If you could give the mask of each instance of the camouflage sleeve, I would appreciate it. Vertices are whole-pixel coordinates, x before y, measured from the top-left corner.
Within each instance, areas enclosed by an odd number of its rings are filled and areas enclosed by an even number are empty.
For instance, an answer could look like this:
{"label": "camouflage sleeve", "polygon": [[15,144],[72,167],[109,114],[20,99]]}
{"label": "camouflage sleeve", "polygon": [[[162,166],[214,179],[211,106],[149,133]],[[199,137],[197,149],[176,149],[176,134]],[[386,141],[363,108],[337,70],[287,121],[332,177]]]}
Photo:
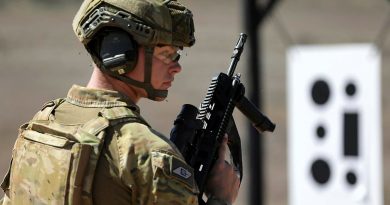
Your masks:
{"label": "camouflage sleeve", "polygon": [[197,195],[199,192],[194,179],[194,173],[192,168],[186,164],[181,155],[174,148],[170,143],[169,139],[150,128],[139,123],[129,123],[118,128],[117,144],[112,150],[116,152],[118,156],[119,176],[122,183],[127,189],[131,191],[131,204],[136,205],[165,205],[169,204],[182,205],[198,205]]}
{"label": "camouflage sleeve", "polygon": [[148,157],[146,166],[140,166],[142,177],[137,177],[137,179],[144,179],[141,193],[140,194],[140,199],[148,199],[146,203],[139,203],[142,204],[151,204],[164,205],[168,204],[187,205],[198,205],[197,195],[199,192],[194,180],[193,169],[189,166],[180,158],[172,154],[167,153],[162,150],[160,151],[152,151]]}

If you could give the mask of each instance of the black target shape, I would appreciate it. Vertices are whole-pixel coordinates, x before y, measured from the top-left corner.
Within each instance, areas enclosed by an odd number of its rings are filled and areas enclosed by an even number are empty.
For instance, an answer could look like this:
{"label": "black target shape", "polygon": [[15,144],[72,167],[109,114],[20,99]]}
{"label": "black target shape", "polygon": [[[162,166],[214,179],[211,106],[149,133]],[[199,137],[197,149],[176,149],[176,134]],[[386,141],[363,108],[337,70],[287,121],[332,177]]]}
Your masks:
{"label": "black target shape", "polygon": [[321,125],[317,127],[316,131],[317,137],[321,139],[325,137],[326,133],[326,128],[325,130],[324,126]]}
{"label": "black target shape", "polygon": [[349,184],[351,185],[355,185],[357,182],[357,177],[355,173],[351,171],[349,171],[346,175],[346,179],[348,183]]}
{"label": "black target shape", "polygon": [[323,105],[329,100],[330,96],[330,89],[328,84],[323,80],[318,80],[313,84],[311,92],[313,101],[317,104],[319,105]]}
{"label": "black target shape", "polygon": [[356,85],[353,83],[351,82],[347,84],[345,88],[346,94],[351,97],[354,96],[357,90]]}
{"label": "black target shape", "polygon": [[318,159],[314,161],[311,167],[311,173],[313,178],[317,183],[321,185],[325,185],[329,180],[331,176],[331,170],[329,165],[325,160],[321,159]]}

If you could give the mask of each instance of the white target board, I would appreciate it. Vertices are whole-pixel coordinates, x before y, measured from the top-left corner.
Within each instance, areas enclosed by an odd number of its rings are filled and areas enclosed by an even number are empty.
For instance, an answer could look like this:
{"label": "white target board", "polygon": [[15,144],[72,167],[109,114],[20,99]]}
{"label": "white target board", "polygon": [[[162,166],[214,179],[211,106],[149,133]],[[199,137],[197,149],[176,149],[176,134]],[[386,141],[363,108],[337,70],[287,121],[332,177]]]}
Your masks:
{"label": "white target board", "polygon": [[381,99],[380,54],[372,44],[346,44],[348,45],[300,46],[293,47],[288,51],[287,58],[288,126],[288,153],[289,205],[383,205],[382,162]]}

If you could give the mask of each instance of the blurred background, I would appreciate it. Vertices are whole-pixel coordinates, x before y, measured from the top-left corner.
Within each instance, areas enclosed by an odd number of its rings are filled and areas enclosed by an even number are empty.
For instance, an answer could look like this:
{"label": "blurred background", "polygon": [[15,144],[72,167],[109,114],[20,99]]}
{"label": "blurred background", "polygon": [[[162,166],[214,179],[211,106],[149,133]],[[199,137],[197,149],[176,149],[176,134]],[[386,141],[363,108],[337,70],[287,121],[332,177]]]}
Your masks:
{"label": "blurred background", "polygon": [[[385,0],[286,0],[279,3],[271,15],[260,29],[263,65],[262,90],[257,90],[263,97],[263,111],[278,125],[274,133],[264,135],[265,183],[263,193],[265,197],[265,204],[284,205],[288,203],[287,155],[286,52],[290,46],[300,44],[374,43],[378,44],[382,54],[382,100],[383,134],[383,187],[385,204],[390,204],[390,140],[388,136],[390,132],[390,98],[388,89],[390,85],[390,54],[389,25],[390,3]],[[0,175],[4,175],[8,167],[12,148],[19,126],[30,119],[37,110],[46,102],[52,99],[66,96],[68,90],[72,84],[86,85],[92,70],[90,58],[73,33],[71,26],[73,17],[81,3],[81,0],[16,0],[10,1],[0,0],[0,131],[1,135],[0,152]],[[243,32],[243,15],[242,0],[186,0],[182,2],[191,9],[194,15],[197,42],[193,48],[186,49],[181,60],[183,70],[175,80],[174,84],[166,101],[159,103],[144,100],[140,102],[141,112],[154,128],[168,135],[182,104],[189,103],[197,106],[202,101],[211,78],[220,72],[226,72],[232,51],[240,32]],[[248,159],[246,151],[249,143],[247,135],[247,120],[239,113],[235,111],[235,116],[243,142],[245,171],[251,163]],[[244,176],[244,181],[236,204],[248,204],[248,178]],[[236,71],[242,73],[242,83],[247,82],[245,50]]]}

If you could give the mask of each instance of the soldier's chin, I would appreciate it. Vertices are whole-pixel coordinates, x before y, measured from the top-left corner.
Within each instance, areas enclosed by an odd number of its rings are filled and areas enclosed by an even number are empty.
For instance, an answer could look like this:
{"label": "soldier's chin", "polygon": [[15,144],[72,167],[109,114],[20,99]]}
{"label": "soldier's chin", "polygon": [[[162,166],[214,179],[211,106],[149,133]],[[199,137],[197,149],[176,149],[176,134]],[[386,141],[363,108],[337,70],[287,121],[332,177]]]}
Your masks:
{"label": "soldier's chin", "polygon": [[157,97],[153,100],[156,101],[160,102],[165,100],[167,98],[165,97]]}
{"label": "soldier's chin", "polygon": [[160,102],[165,100],[165,98],[156,97],[154,100],[155,101]]}
{"label": "soldier's chin", "polygon": [[161,102],[159,101],[163,101],[167,98],[168,94],[168,89],[164,90],[160,89],[162,90],[156,90],[155,88],[155,91],[165,91],[162,93],[157,93],[157,96],[151,97],[152,96],[147,96],[147,98],[149,98],[151,100]]}

